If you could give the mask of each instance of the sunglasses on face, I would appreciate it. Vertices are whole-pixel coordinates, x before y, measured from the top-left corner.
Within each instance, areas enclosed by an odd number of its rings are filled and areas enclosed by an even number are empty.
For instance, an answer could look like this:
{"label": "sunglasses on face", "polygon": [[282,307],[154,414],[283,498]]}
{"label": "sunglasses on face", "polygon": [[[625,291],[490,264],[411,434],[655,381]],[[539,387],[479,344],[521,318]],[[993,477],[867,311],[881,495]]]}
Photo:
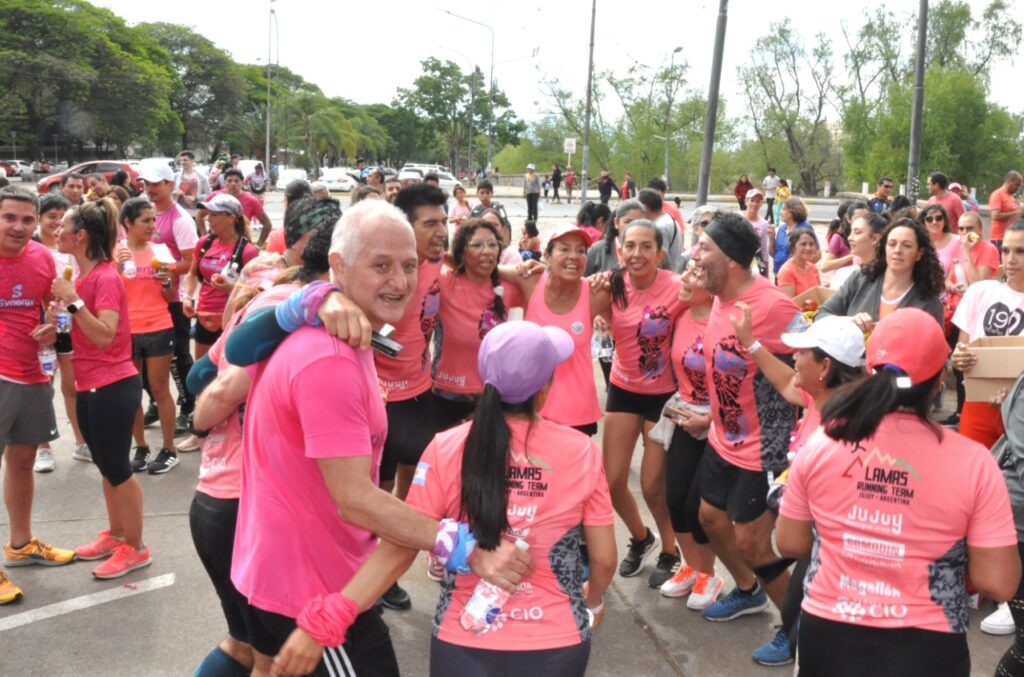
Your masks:
{"label": "sunglasses on face", "polygon": [[931,215],[924,217],[924,221],[928,223],[939,222],[943,222],[946,220],[940,215]]}

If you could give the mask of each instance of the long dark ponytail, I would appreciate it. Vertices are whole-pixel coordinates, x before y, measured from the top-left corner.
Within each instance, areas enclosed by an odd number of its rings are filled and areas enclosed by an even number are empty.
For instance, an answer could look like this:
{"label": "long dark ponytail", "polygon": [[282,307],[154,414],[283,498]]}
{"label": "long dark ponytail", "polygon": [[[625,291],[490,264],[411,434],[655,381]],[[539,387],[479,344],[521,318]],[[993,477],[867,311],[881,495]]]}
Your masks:
{"label": "long dark ponytail", "polygon": [[827,435],[835,440],[857,443],[874,435],[883,418],[899,409],[907,409],[930,428],[940,442],[942,438],[941,428],[929,419],[929,415],[935,384],[942,375],[942,369],[931,378],[907,388],[897,387],[897,380],[901,375],[884,368],[866,378],[857,380],[837,389],[828,400],[822,410],[822,425]]}
{"label": "long dark ponytail", "polygon": [[512,404],[502,402],[499,390],[488,383],[478,401],[465,443],[461,468],[461,512],[482,548],[492,550],[499,545],[502,533],[509,528],[507,513],[507,474],[509,453],[511,446],[511,432],[506,418],[506,414],[528,414],[532,419],[535,413],[534,396],[522,403]]}

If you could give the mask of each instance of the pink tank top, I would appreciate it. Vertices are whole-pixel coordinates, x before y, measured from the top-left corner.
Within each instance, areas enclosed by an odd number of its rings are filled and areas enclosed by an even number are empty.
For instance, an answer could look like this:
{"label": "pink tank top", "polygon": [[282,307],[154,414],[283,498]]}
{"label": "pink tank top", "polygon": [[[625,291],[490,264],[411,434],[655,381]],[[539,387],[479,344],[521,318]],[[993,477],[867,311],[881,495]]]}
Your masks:
{"label": "pink tank top", "polygon": [[546,402],[540,413],[544,418],[566,426],[580,426],[597,422],[602,417],[597,395],[591,351],[592,325],[589,288],[586,280],[580,280],[580,292],[578,302],[568,314],[562,315],[552,312],[545,303],[544,294],[549,274],[545,272],[536,286],[528,303],[525,319],[540,325],[558,327],[569,333],[573,340],[575,348],[571,357],[556,368],[551,389]]}

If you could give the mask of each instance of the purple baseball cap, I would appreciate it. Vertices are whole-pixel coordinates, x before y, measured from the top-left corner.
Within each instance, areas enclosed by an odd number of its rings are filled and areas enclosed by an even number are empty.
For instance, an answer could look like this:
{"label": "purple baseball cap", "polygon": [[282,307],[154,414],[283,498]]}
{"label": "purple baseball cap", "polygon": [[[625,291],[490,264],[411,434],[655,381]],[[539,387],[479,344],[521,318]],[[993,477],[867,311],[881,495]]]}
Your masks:
{"label": "purple baseball cap", "polygon": [[544,327],[528,321],[510,321],[497,326],[484,337],[478,353],[478,369],[484,383],[493,386],[500,392],[502,401],[512,404],[522,403],[541,390],[551,378],[556,367],[570,357],[574,350],[573,340],[567,332],[557,327]]}

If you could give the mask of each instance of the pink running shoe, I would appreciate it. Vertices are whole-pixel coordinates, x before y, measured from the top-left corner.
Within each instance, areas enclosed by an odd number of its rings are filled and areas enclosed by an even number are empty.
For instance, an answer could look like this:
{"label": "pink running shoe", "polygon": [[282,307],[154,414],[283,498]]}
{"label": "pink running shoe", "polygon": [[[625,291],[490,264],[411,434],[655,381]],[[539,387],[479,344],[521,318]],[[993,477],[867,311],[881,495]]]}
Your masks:
{"label": "pink running shoe", "polygon": [[93,575],[100,579],[110,579],[123,576],[134,570],[148,566],[152,563],[148,546],[138,552],[134,547],[127,544],[123,544],[116,548],[109,559],[93,569]]}
{"label": "pink running shoe", "polygon": [[98,533],[95,539],[90,543],[80,546],[75,549],[75,553],[78,559],[90,561],[102,559],[111,556],[115,549],[124,544],[122,539],[112,536],[109,529],[104,529]]}

